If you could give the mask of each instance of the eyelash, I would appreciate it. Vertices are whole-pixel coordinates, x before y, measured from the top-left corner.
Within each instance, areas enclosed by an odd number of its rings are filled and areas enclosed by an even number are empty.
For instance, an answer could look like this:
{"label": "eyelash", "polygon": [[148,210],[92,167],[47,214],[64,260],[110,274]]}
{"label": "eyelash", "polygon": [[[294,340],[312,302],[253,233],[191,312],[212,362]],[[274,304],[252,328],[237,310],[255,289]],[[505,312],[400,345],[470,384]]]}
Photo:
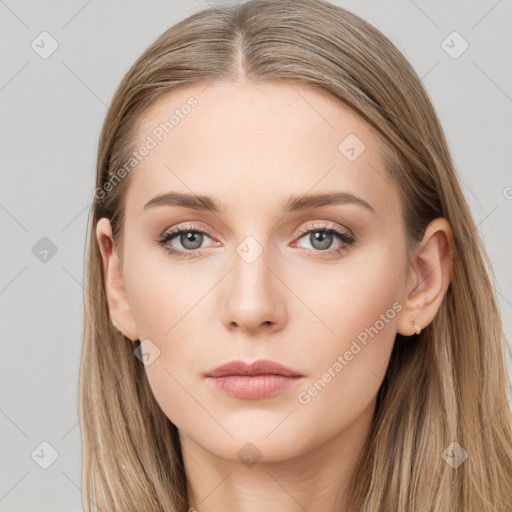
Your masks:
{"label": "eyelash", "polygon": [[[305,227],[300,229],[298,239],[303,238],[305,234],[313,232],[319,232],[333,234],[342,242],[343,246],[339,248],[324,251],[306,248],[306,251],[316,257],[322,259],[324,254],[331,255],[340,255],[350,249],[355,243],[354,237],[345,232],[338,230],[331,225],[321,224]],[[156,243],[164,248],[168,253],[184,259],[190,258],[196,255],[202,249],[189,250],[183,251],[167,245],[169,241],[184,233],[189,233],[191,232],[205,235],[211,238],[206,232],[192,225],[187,225],[172,229],[164,233],[156,242]]]}

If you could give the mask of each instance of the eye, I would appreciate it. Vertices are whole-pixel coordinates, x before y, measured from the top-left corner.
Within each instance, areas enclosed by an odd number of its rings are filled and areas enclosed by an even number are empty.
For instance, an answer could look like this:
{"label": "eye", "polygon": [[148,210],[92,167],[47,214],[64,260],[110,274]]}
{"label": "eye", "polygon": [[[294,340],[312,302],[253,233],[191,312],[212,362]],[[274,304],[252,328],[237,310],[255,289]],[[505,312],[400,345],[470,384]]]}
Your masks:
{"label": "eye", "polygon": [[[201,249],[205,239],[210,238],[207,233],[191,225],[171,229],[163,234],[160,239],[157,240],[157,243],[165,248],[170,253],[185,258],[193,256]],[[179,245],[182,247],[177,247],[169,242],[176,240],[174,243]]]}
{"label": "eye", "polygon": [[354,237],[348,232],[343,231],[329,224],[318,223],[313,226],[302,228],[298,231],[303,235],[298,240],[304,239],[311,246],[306,248],[313,256],[323,258],[324,254],[329,255],[340,255],[346,252],[355,242]]}

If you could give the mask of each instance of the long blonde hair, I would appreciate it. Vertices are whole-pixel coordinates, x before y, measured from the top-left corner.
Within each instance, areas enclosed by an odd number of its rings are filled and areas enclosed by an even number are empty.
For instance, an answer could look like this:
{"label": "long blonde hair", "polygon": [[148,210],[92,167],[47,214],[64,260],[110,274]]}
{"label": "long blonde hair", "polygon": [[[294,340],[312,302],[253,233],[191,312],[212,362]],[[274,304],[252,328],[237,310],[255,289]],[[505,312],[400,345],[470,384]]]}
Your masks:
{"label": "long blonde hair", "polygon": [[[386,168],[401,194],[407,241],[411,247],[422,238],[427,223],[438,217],[445,217],[451,226],[454,246],[451,282],[436,318],[414,340],[397,335],[387,373],[380,389],[372,427],[349,487],[352,503],[364,512],[469,511],[512,510],[512,417],[507,397],[506,342],[490,278],[491,268],[458,181],[440,122],[419,78],[405,58],[386,37],[360,17],[323,0],[253,0],[242,4],[220,5],[198,11],[166,31],[136,61],[118,87],[107,114],[99,142],[95,196],[89,216],[84,305],[84,325],[79,384],[82,449],[82,485],[85,511],[187,511],[187,487],[177,430],[158,406],[149,386],[143,364],[134,355],[134,345],[112,326],[106,298],[101,255],[95,234],[96,222],[104,216],[111,220],[116,247],[122,246],[124,201],[130,174],[113,187],[105,186],[133,152],[136,129],[149,106],[173,88],[215,80],[260,82],[282,80],[314,86],[352,108],[379,132],[387,148]],[[448,456],[467,454],[467,459],[457,465],[447,463]]]}

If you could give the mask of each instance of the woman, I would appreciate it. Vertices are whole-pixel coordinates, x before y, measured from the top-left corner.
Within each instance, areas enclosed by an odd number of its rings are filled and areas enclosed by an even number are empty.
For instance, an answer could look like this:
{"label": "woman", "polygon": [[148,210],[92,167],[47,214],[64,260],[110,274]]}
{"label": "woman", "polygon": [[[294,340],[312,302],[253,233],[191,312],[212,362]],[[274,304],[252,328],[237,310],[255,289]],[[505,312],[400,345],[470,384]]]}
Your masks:
{"label": "woman", "polygon": [[416,74],[393,44],[364,20],[328,2],[254,0],[243,4],[208,8],[194,14],[165,32],[136,62],[118,86],[100,138],[95,196],[90,217],[83,349],[80,374],[80,412],[82,417],[84,510],[135,511],[300,510],[385,511],[512,510],[512,441],[501,321],[486,267],[486,256],[457,179],[440,122]]}

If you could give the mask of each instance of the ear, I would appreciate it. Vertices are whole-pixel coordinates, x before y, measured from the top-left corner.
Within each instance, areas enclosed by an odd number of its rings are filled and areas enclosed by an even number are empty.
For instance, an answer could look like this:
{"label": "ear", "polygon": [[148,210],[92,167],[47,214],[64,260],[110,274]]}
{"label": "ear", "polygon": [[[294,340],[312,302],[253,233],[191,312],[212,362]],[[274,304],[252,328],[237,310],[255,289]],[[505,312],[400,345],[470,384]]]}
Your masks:
{"label": "ear", "polygon": [[114,246],[111,225],[108,218],[102,218],[97,222],[96,229],[96,235],[102,257],[105,283],[105,290],[109,308],[109,312],[111,320],[116,329],[133,341],[136,341],[139,337],[129,301],[125,289],[120,260]]}
{"label": "ear", "polygon": [[415,334],[416,330],[414,323],[423,329],[434,319],[440,307],[451,280],[453,245],[452,231],[448,222],[445,218],[436,218],[427,226],[423,239],[411,255],[411,267],[408,274],[406,291],[406,295],[402,302],[403,308],[398,319],[397,327],[398,333],[408,336]]}

